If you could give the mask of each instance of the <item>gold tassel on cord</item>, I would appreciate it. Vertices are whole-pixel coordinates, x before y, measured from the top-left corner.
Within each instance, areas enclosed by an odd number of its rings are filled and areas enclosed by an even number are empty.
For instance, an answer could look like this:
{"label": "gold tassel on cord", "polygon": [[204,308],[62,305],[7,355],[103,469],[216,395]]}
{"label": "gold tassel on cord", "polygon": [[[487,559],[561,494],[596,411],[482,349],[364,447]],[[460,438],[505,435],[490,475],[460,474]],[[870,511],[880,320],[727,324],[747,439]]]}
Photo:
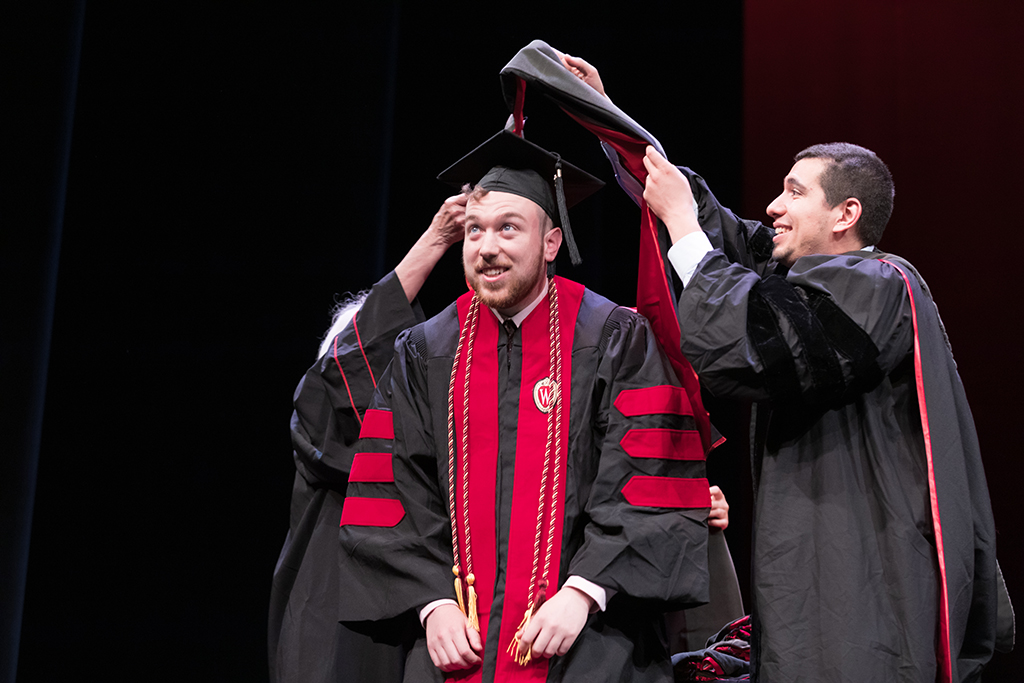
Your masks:
{"label": "gold tassel on cord", "polygon": [[546,589],[548,584],[546,580],[541,580],[538,585],[536,599],[532,601],[528,607],[512,641],[507,649],[507,653],[512,655],[517,663],[524,666],[530,662],[532,658],[532,646],[524,653],[520,651],[520,636],[528,627],[533,615],[546,601]]}
{"label": "gold tassel on cord", "polygon": [[454,565],[452,569],[454,576],[455,574],[454,586],[458,605],[461,612],[465,615],[467,614],[463,596],[462,584],[460,576],[460,570],[458,565]]}
{"label": "gold tassel on cord", "polygon": [[474,586],[475,576],[471,573],[467,575],[468,593],[468,610],[467,615],[470,627],[479,632],[480,630],[479,623],[479,619],[477,611],[477,596]]}
{"label": "gold tassel on cord", "polygon": [[534,607],[532,603],[527,609],[521,622],[516,631],[516,633],[506,652],[511,655],[517,663],[524,666],[530,662],[532,658],[532,645],[524,654],[520,649],[520,636],[528,627],[534,612]]}

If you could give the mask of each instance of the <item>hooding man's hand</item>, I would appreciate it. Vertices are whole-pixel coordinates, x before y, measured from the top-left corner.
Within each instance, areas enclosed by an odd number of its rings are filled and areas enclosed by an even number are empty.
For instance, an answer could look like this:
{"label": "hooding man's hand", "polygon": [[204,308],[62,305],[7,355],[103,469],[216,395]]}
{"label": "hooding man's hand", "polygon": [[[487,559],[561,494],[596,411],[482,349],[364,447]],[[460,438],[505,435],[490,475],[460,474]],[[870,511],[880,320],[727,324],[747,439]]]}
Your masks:
{"label": "hooding man's hand", "polygon": [[729,506],[723,493],[719,486],[711,486],[709,490],[711,497],[711,508],[709,514],[708,523],[709,527],[723,530],[727,528],[729,523],[729,519],[728,514]]}
{"label": "hooding man's hand", "polygon": [[565,67],[567,69],[604,97],[608,97],[597,69],[582,58],[572,56],[564,53],[558,52],[560,60]]}

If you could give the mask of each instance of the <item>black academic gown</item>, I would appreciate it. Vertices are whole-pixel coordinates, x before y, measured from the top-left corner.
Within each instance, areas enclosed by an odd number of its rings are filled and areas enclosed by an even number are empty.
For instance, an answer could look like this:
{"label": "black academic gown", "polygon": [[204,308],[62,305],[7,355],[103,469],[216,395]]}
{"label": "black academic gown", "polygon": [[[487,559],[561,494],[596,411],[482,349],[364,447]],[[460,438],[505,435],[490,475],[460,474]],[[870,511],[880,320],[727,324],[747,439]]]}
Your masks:
{"label": "black academic gown", "polygon": [[[770,246],[767,229],[738,219],[715,202],[700,178],[683,169],[691,180],[700,213],[717,247],[703,259],[678,301],[683,351],[711,393],[757,401],[753,460],[755,487],[753,568],[754,670],[759,681],[935,681],[944,649],[951,652],[952,680],[977,680],[993,649],[997,599],[994,524],[973,421],[934,303],[913,267],[898,257],[871,252],[802,257],[791,270],[773,269],[762,260]],[[926,408],[932,465],[927,451],[921,408]],[[944,563],[936,551],[941,534]],[[930,490],[937,492],[933,511]]]}
{"label": "black academic gown", "polygon": [[400,681],[405,650],[376,642],[339,624],[339,602],[347,597],[339,588],[337,534],[355,442],[363,415],[372,398],[376,379],[383,374],[393,354],[393,343],[400,332],[425,319],[417,305],[410,305],[397,277],[392,272],[372,288],[355,321],[340,332],[328,352],[310,368],[295,390],[292,432],[296,473],[293,490],[289,530],[274,573],[271,596],[268,640],[271,682]]}
{"label": "black academic gown", "polygon": [[[613,404],[623,390],[678,384],[645,319],[586,290],[576,320],[573,342],[569,436],[559,586],[571,575],[579,575],[605,588],[610,598],[606,612],[593,613],[567,656],[552,658],[546,679],[553,681],[670,681],[672,676],[660,611],[707,601],[707,507],[687,509],[630,505],[621,490],[634,475],[689,479],[706,493],[703,462],[627,456],[620,442],[630,428],[694,430],[693,418],[676,414],[645,414],[627,418]],[[453,598],[451,529],[448,508],[447,411],[449,382],[460,329],[456,305],[398,338],[394,361],[379,385],[375,406],[393,420],[393,439],[364,439],[363,447],[370,451],[393,451],[393,482],[350,484],[349,495],[378,501],[398,498],[405,515],[391,527],[342,525],[340,539],[350,561],[342,566],[342,582],[362,599],[345,602],[344,617],[354,622],[377,620],[381,632],[400,639],[407,631],[419,638],[407,661],[406,680],[443,680],[443,674],[431,664],[417,615],[422,606],[439,598]],[[521,330],[515,331],[510,348],[504,329],[497,336],[499,447],[495,507],[498,570],[484,650],[482,680],[494,680],[497,657],[509,657],[499,635],[515,468],[517,416],[521,407],[519,374],[523,366]]]}

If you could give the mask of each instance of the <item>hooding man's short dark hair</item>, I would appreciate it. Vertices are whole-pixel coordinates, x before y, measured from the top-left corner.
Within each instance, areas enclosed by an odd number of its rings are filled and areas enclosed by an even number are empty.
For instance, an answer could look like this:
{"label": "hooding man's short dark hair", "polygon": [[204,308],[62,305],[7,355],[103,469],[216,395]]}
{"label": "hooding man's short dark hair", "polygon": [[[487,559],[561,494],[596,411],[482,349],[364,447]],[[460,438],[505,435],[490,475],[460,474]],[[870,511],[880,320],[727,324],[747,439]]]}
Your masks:
{"label": "hooding man's short dark hair", "polygon": [[879,243],[892,212],[894,197],[894,184],[889,169],[874,152],[858,145],[842,142],[812,145],[795,155],[795,161],[807,158],[823,159],[827,162],[819,180],[830,208],[849,198],[859,199],[863,209],[862,215],[858,223],[858,234],[867,246]]}

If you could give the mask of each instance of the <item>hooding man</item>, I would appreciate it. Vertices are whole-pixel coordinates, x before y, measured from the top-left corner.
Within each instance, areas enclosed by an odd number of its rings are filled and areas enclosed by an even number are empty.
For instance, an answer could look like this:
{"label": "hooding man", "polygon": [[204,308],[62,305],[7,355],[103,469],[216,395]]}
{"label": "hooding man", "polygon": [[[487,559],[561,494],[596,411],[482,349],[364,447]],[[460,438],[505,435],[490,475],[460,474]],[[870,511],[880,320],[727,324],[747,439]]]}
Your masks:
{"label": "hooding man", "polygon": [[346,622],[373,622],[377,633],[416,640],[407,662],[406,680],[441,680],[450,675],[470,680],[669,681],[672,675],[659,612],[707,600],[706,547],[709,498],[702,451],[688,400],[643,318],[568,280],[546,275],[563,239],[564,207],[584,198],[599,182],[511,132],[503,131],[441,175],[452,183],[476,182],[466,205],[465,273],[472,290],[440,314],[400,335],[391,367],[379,381],[374,406],[365,414],[341,520],[342,582],[352,594],[342,610]]}
{"label": "hooding man", "polygon": [[[673,166],[652,148],[647,149],[645,200],[666,225],[673,244],[668,255],[684,286],[676,304],[682,329],[682,350],[710,392],[757,401],[753,460],[755,484],[753,571],[753,667],[759,681],[977,681],[995,646],[1000,580],[995,559],[995,529],[973,421],[939,316],[924,280],[909,262],[876,249],[891,212],[894,193],[890,171],[872,151],[848,143],[814,145],[798,154],[779,195],[767,208],[775,230],[740,220],[718,205],[699,176]],[[714,249],[701,227],[712,224],[724,242]]]}
{"label": "hooding man", "polygon": [[[655,147],[648,147],[640,165],[621,141],[613,141],[616,154],[609,154],[625,188],[644,183],[643,201],[664,221],[671,265],[684,288],[676,300],[684,353],[712,393],[757,401],[753,453],[755,500],[753,571],[755,676],[768,681],[932,681],[977,680],[994,647],[1006,652],[1013,644],[1013,615],[995,559],[994,524],[972,419],[942,325],[925,283],[910,263],[875,248],[890,217],[894,192],[890,172],[872,151],[844,143],[814,146],[799,153],[780,194],[767,208],[775,230],[739,218],[719,204],[698,175],[668,163]],[[598,71],[581,59],[561,57],[572,73],[604,95]]]}
{"label": "hooding man", "polygon": [[373,643],[370,639],[339,624],[339,594],[337,534],[354,445],[377,382],[390,361],[398,333],[425,319],[415,299],[428,274],[448,247],[462,238],[465,196],[458,195],[445,201],[424,233],[392,273],[373,286],[366,296],[340,309],[316,360],[295,391],[292,431],[296,469],[288,534],[274,573],[270,606],[269,635],[270,678],[274,682],[400,681],[405,653],[401,648]]}

